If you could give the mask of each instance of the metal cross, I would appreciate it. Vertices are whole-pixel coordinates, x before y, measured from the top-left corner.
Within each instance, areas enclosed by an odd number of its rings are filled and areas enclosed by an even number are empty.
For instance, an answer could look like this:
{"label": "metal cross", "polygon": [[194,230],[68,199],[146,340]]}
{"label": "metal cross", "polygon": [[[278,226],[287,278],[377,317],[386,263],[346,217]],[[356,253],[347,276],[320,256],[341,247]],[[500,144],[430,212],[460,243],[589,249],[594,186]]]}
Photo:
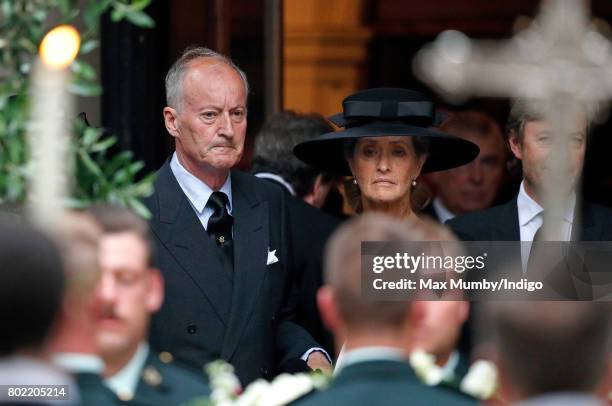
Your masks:
{"label": "metal cross", "polygon": [[[546,172],[544,181],[547,186],[543,199],[545,210],[544,240],[563,240],[561,221],[567,206],[567,191],[576,185],[569,184],[567,174],[569,169],[568,147],[573,131],[585,117],[591,117],[598,108],[612,97],[612,44],[591,25],[589,13],[583,1],[569,0],[544,0],[541,5],[541,11],[529,28],[507,41],[471,41],[462,33],[455,31],[447,31],[439,35],[437,40],[421,50],[414,61],[414,69],[418,76],[452,101],[457,101],[469,96],[512,97],[539,101],[539,105],[544,106],[545,121],[551,125],[554,136],[546,164],[550,170]],[[579,227],[575,218],[573,227]]]}

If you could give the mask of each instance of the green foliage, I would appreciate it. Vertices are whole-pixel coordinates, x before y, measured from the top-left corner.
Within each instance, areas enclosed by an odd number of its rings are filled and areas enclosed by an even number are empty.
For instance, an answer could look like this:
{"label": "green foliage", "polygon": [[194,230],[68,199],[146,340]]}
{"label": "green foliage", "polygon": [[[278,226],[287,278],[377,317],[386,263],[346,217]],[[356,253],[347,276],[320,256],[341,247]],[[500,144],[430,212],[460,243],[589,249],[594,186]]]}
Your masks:
{"label": "green foliage", "polygon": [[[85,27],[82,33],[80,56],[90,53],[98,47],[99,43],[95,37],[101,15],[109,10],[113,21],[125,20],[137,26],[149,28],[154,26],[154,21],[144,11],[152,0],[88,0],[79,10],[76,0],[0,0],[0,205],[19,206],[25,202],[30,169],[26,133],[29,123],[29,76],[41,41],[50,27],[47,22],[51,14],[62,23],[72,23],[81,18]],[[68,203],[74,207],[84,207],[96,201],[107,201],[129,207],[146,217],[150,214],[139,200],[152,193],[153,174],[146,175],[139,181],[134,180],[145,165],[140,161],[134,161],[131,152],[125,151],[110,157],[109,150],[116,142],[116,137],[104,134],[101,129],[91,128],[76,122],[70,150],[75,167],[74,191]],[[71,66],[73,79],[69,87],[71,93],[81,96],[96,96],[102,93],[95,70],[91,65],[78,58]]]}

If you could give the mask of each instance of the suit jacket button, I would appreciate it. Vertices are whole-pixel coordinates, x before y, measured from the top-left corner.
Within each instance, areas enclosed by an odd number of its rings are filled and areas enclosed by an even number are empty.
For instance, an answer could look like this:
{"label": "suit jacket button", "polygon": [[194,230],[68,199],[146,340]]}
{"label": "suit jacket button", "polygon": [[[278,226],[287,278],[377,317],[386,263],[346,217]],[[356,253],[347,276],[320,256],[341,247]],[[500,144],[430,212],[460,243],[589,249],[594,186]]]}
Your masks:
{"label": "suit jacket button", "polygon": [[191,324],[187,326],[187,332],[190,334],[195,334],[197,331],[197,326],[195,324]]}
{"label": "suit jacket button", "polygon": [[267,369],[262,367],[261,369],[260,367],[260,373],[265,377],[269,376],[268,375],[268,371],[269,372]]}
{"label": "suit jacket button", "polygon": [[272,316],[271,320],[272,322],[276,322],[276,316]]}

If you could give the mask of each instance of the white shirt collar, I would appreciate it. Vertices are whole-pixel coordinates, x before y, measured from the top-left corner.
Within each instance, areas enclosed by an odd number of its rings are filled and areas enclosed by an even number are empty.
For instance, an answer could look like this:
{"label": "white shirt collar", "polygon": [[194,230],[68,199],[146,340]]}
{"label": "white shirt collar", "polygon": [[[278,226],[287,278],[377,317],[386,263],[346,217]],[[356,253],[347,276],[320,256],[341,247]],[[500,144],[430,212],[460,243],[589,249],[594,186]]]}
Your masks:
{"label": "white shirt collar", "polygon": [[542,213],[544,209],[534,200],[526,193],[523,180],[520,185],[519,191],[517,199],[517,203],[519,223],[520,226],[524,226],[529,223]]}
{"label": "white shirt collar", "polygon": [[447,361],[442,368],[443,380],[450,379],[454,378],[455,370],[459,363],[459,359],[460,359],[458,351],[453,351],[449,357]]}
{"label": "white shirt collar", "polygon": [[265,172],[258,172],[260,173],[255,173],[254,176],[264,179],[269,179],[274,181],[278,183],[288,190],[291,195],[295,196],[296,194],[293,188],[290,183],[289,183],[283,178],[279,175],[273,173]]}
{"label": "white shirt collar", "polygon": [[25,384],[38,385],[63,385],[69,383],[73,384],[72,380],[67,373],[71,372],[66,370],[56,363],[49,363],[48,361],[24,355],[11,355],[4,357],[0,357],[0,381],[3,385],[10,384],[21,385]]}
{"label": "white shirt collar", "polygon": [[[525,226],[539,216],[544,210],[538,203],[529,196],[525,190],[524,183],[524,179],[520,185],[519,193],[517,199],[517,203],[519,222],[519,226]],[[564,214],[565,221],[571,224],[573,223],[574,213],[576,202],[576,196],[573,192],[568,202],[568,206]]]}
{"label": "white shirt collar", "polygon": [[[184,192],[193,208],[201,215],[213,191],[210,187],[188,171],[180,163],[175,150],[170,162],[170,168],[181,188]],[[228,211],[231,215],[232,211],[231,172],[222,187],[220,189],[221,192],[225,193],[228,198]]]}
{"label": "white shirt collar", "polygon": [[99,375],[103,374],[105,366],[103,361],[99,356],[92,354],[61,352],[60,352],[53,355],[53,363],[63,369],[72,373],[93,373]]}
{"label": "white shirt collar", "polygon": [[516,403],[514,403],[514,406],[550,406],[565,405],[588,406],[605,406],[606,403],[600,398],[591,393],[581,392],[550,392],[532,397]]}
{"label": "white shirt collar", "polygon": [[343,369],[350,365],[363,362],[382,360],[405,361],[406,359],[404,352],[400,349],[395,347],[381,346],[370,346],[366,347],[362,347],[347,351],[342,354],[342,361],[339,366],[338,363],[333,375],[335,375],[342,369]]}
{"label": "white shirt collar", "polygon": [[456,215],[449,210],[443,203],[439,197],[435,197],[432,203],[432,204],[441,224],[444,224],[446,221],[451,219],[455,217]]}
{"label": "white shirt collar", "polygon": [[127,395],[131,397],[135,394],[140,378],[141,372],[145,365],[149,352],[149,344],[142,342],[144,343],[139,344],[138,348],[128,363],[120,370],[112,376],[106,379],[105,380],[105,384],[117,395]]}

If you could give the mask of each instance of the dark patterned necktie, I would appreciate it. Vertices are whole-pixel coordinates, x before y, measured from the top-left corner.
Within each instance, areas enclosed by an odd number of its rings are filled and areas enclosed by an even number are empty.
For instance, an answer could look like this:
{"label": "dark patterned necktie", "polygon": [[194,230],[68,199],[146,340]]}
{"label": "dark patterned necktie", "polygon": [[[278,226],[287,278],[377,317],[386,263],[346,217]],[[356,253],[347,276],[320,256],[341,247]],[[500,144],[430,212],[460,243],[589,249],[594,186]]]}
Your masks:
{"label": "dark patterned necktie", "polygon": [[213,238],[217,246],[222,249],[232,268],[233,268],[233,250],[232,231],[233,219],[227,210],[228,198],[223,192],[216,191],[212,193],[207,203],[207,207],[213,209],[213,215],[208,219],[207,232]]}
{"label": "dark patterned necktie", "polygon": [[[536,231],[534,235],[532,240],[531,245],[529,256],[527,264],[527,275],[534,276],[538,271],[538,258],[542,259],[545,254],[544,244],[542,244],[543,232],[543,223]],[[541,215],[543,218],[543,213]]]}

